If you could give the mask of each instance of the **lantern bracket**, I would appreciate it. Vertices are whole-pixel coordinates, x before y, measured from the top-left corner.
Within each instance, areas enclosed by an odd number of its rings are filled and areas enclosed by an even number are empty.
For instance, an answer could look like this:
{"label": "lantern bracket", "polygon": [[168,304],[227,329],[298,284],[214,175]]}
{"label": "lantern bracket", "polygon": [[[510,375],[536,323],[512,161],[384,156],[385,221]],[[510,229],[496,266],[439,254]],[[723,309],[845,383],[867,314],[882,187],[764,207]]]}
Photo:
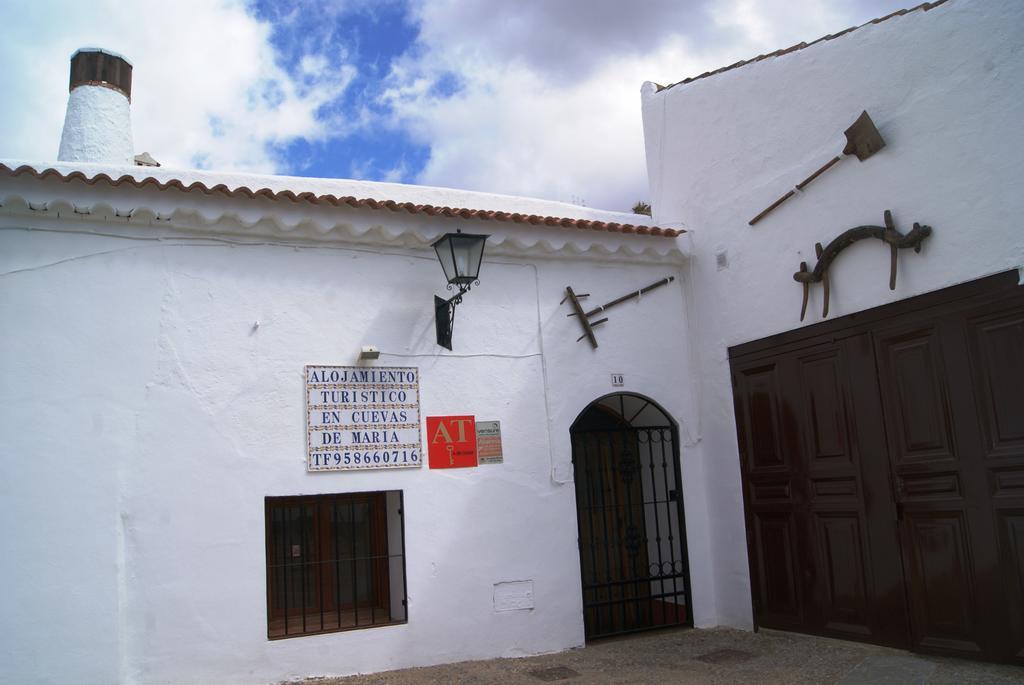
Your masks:
{"label": "lantern bracket", "polygon": [[447,290],[453,290],[457,287],[459,291],[450,298],[446,300],[435,295],[434,300],[436,337],[437,344],[451,351],[455,309],[456,306],[462,303],[463,295],[471,290],[472,285],[479,285],[479,279],[471,284],[447,285]]}

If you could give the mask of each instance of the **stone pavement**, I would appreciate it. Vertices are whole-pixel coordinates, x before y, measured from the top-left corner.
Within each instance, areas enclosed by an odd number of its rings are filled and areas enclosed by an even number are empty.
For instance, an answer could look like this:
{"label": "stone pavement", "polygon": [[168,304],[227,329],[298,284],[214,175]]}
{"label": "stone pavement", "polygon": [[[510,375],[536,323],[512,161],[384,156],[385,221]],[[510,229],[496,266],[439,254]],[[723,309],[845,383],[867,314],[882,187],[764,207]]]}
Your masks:
{"label": "stone pavement", "polygon": [[835,683],[841,685],[995,685],[1024,684],[1024,667],[990,664],[920,655],[893,649],[768,630],[755,633],[725,629],[696,630],[676,629],[596,642],[586,647],[542,656],[468,662],[334,679],[316,679],[303,681],[308,685],[419,685],[434,683],[461,685],[538,685],[545,682],[573,685],[586,683],[631,685],[776,683],[787,684]]}

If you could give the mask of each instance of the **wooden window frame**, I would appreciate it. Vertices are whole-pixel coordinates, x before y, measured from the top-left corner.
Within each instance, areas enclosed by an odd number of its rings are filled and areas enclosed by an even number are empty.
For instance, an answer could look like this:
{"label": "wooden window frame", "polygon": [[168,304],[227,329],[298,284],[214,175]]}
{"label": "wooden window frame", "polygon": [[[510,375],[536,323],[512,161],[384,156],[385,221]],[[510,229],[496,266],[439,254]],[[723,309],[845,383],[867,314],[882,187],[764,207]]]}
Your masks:
{"label": "wooden window frame", "polygon": [[[401,491],[265,497],[265,525],[267,636],[271,640],[407,623],[406,607],[403,504]],[[389,494],[398,496],[397,510],[388,511]],[[356,549],[360,535],[368,539],[368,548]],[[356,510],[365,506],[365,521],[357,520]],[[389,537],[389,532],[401,536],[400,548]],[[400,561],[401,585],[391,576],[398,571]],[[389,516],[398,516],[397,527],[389,524]]]}

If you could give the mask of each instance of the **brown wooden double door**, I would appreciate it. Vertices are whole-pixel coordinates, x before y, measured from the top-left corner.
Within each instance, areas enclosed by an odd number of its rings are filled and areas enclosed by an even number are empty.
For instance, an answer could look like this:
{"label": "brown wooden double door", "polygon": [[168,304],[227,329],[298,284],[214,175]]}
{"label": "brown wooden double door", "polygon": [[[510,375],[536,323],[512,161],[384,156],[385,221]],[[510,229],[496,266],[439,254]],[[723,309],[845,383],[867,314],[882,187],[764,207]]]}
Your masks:
{"label": "brown wooden double door", "polygon": [[730,349],[744,494],[755,621],[757,625],[873,642],[929,652],[1024,663],[1024,292],[1015,271]]}

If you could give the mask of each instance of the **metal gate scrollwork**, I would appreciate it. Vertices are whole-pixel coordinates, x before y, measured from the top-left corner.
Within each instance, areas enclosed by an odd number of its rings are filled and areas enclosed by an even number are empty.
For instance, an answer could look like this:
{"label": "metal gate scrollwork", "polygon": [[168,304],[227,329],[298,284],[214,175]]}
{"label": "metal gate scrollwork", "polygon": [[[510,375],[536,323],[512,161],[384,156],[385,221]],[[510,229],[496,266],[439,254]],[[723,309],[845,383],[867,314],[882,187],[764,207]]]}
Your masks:
{"label": "metal gate scrollwork", "polygon": [[686,549],[677,427],[664,411],[650,400],[636,395],[620,393],[596,400],[575,421],[571,430],[576,496],[585,631],[588,639],[675,625],[692,626],[689,577]]}

